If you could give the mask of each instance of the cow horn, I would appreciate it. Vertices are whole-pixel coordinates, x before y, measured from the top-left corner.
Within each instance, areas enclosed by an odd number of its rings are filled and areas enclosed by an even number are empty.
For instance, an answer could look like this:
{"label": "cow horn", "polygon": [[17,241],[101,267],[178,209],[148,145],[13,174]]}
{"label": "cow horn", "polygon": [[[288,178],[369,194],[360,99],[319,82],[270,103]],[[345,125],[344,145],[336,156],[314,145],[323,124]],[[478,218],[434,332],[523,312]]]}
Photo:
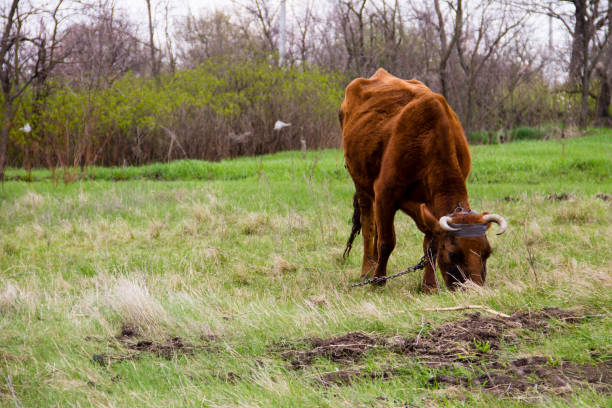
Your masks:
{"label": "cow horn", "polygon": [[483,216],[483,220],[488,223],[490,222],[494,222],[498,224],[499,226],[499,230],[496,235],[500,235],[503,234],[506,230],[508,226],[508,225],[505,219],[499,215],[495,214],[487,214]]}
{"label": "cow horn", "polygon": [[456,231],[460,230],[457,228],[450,227],[448,223],[453,219],[449,216],[442,216],[439,220],[439,224],[442,229],[446,231]]}

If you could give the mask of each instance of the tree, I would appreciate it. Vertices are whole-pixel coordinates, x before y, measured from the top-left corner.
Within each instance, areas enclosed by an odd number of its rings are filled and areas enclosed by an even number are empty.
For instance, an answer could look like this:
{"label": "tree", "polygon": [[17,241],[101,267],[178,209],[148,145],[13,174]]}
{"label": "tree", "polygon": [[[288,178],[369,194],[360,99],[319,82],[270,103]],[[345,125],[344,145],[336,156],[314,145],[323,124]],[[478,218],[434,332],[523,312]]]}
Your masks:
{"label": "tree", "polygon": [[101,2],[92,7],[88,7],[83,13],[87,18],[85,22],[76,22],[66,28],[62,48],[69,52],[64,59],[65,63],[55,69],[54,73],[60,75],[65,80],[75,83],[79,87],[85,86],[96,81],[101,81],[109,85],[129,71],[145,74],[147,61],[145,43],[138,39],[135,25],[124,15],[117,11],[111,2]]}
{"label": "tree", "polygon": [[152,17],[152,13],[151,0],[145,0],[147,11],[148,18],[149,38],[150,59],[151,67],[151,73],[154,77],[158,77],[159,73],[159,63],[156,54],[157,54],[154,39],[154,25]]}
{"label": "tree", "polygon": [[[30,5],[25,9],[20,8],[20,0],[12,0],[7,8],[1,11],[3,23],[2,35],[0,39],[0,84],[2,95],[2,124],[0,130],[0,180],[4,181],[4,173],[9,135],[14,126],[14,121],[20,96],[36,81],[40,90],[55,66],[61,62],[65,55],[57,52],[62,39],[59,33],[59,26],[63,19],[59,16],[63,0],[58,0],[53,8],[47,10],[37,9]],[[36,28],[36,19],[38,19],[38,28]]]}
{"label": "tree", "polygon": [[199,16],[188,16],[179,22],[176,34],[178,38],[177,44],[179,59],[185,68],[195,68],[207,59],[222,57],[237,59],[245,58],[252,59],[258,53],[259,43],[251,39],[248,31],[241,25],[234,23],[231,16],[221,11],[217,11]]}
{"label": "tree", "polygon": [[440,0],[433,0],[437,18],[437,28],[439,36],[439,58],[438,73],[440,82],[441,92],[447,99],[449,95],[448,84],[448,65],[451,54],[455,48],[456,43],[460,40],[463,28],[463,4],[462,0],[458,0],[454,9],[455,17],[450,34],[450,38],[448,38],[445,26],[446,22],[440,4]]}
{"label": "tree", "polygon": [[498,106],[502,95],[498,90],[503,83],[507,95],[517,85],[522,75],[530,72],[532,60],[528,55],[523,36],[524,24],[528,14],[523,10],[514,10],[510,2],[505,0],[480,0],[471,2],[468,9],[466,0],[433,0],[433,7],[427,7],[420,3],[411,3],[418,20],[424,27],[433,27],[437,32],[437,44],[432,44],[437,50],[436,74],[438,78],[440,91],[456,109],[468,134],[479,126],[483,126],[490,116],[490,111],[487,107]]}
{"label": "tree", "polygon": [[365,15],[364,13],[367,0],[358,0],[355,4],[354,0],[340,0],[338,4],[338,13],[340,26],[345,48],[348,56],[347,65],[345,69],[351,69],[357,74],[362,75],[366,75],[368,70],[368,62],[365,53]]}
{"label": "tree", "polygon": [[[537,12],[548,15],[560,21],[570,35],[571,39],[571,50],[568,68],[569,73],[568,84],[577,89],[581,97],[581,105],[578,123],[582,127],[586,126],[588,119],[590,90],[592,80],[599,63],[606,52],[610,39],[609,19],[612,9],[609,1],[591,0],[563,0],[556,4],[551,3],[547,4],[529,5],[531,9]],[[571,11],[568,11],[565,5],[571,5]]]}
{"label": "tree", "polygon": [[[609,38],[604,48],[601,59],[595,66],[595,72],[600,82],[600,90],[597,98],[596,113],[596,124],[604,126],[610,126],[612,123],[612,118],[610,115],[610,107],[612,96],[612,39]],[[612,17],[608,13],[607,23],[607,34],[608,38],[612,32]]]}
{"label": "tree", "polygon": [[578,84],[581,92],[581,105],[579,125],[585,127],[588,119],[588,102],[590,86],[593,74],[607,46],[610,34],[609,30],[602,32],[602,27],[608,27],[607,21],[610,17],[610,4],[601,4],[599,0],[570,0],[574,7],[574,28],[572,32],[572,50],[569,68],[570,80]]}
{"label": "tree", "polygon": [[[111,136],[111,131],[101,132],[97,130],[101,117],[99,101],[102,93],[129,71],[143,75],[149,70],[147,54],[149,44],[137,38],[135,26],[121,12],[116,9],[113,1],[101,0],[81,5],[78,11],[81,18],[64,29],[63,40],[59,49],[66,55],[63,60],[53,71],[55,90],[64,90],[73,95],[70,115],[49,115],[49,102],[62,93],[54,94],[45,91],[40,98],[37,86],[34,87],[34,98],[29,112],[24,108],[24,116],[32,125],[34,137],[31,144],[35,152],[41,153],[48,167],[52,170],[57,167],[64,168],[64,181],[73,180],[79,167],[83,170],[97,161],[102,156],[102,150]],[[75,125],[74,120],[77,115],[82,115]]]}
{"label": "tree", "polygon": [[312,47],[312,36],[313,26],[317,24],[317,18],[314,14],[313,9],[314,7],[313,0],[307,0],[303,6],[303,11],[301,15],[298,15],[295,9],[292,9],[293,14],[297,27],[298,32],[297,33],[298,37],[297,40],[298,54],[302,65],[306,66],[309,57],[309,53]]}
{"label": "tree", "polygon": [[277,49],[276,42],[278,34],[278,30],[274,22],[274,21],[279,9],[274,9],[270,4],[270,0],[253,0],[245,3],[244,8],[250,18],[254,20],[258,26],[260,33],[264,40],[265,51],[272,53]]}

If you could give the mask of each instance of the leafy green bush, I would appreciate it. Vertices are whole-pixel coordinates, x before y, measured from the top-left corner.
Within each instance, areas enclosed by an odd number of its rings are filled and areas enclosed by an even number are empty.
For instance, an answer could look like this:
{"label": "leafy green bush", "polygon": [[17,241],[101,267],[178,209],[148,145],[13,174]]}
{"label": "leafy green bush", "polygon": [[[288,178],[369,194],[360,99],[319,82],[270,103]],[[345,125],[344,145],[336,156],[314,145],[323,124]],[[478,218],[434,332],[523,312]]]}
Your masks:
{"label": "leafy green bush", "polygon": [[472,144],[488,144],[497,143],[497,142],[496,138],[494,138],[492,133],[487,131],[482,130],[480,131],[471,132],[469,142]]}
{"label": "leafy green bush", "polygon": [[[245,60],[240,62],[221,58],[208,60],[197,68],[159,76],[158,80],[128,74],[106,86],[94,86],[89,82],[68,86],[57,79],[52,85],[53,92],[36,109],[29,95],[25,95],[16,128],[11,138],[12,165],[23,166],[22,152],[28,149],[38,153],[34,165],[56,166],[125,165],[193,158],[215,160],[227,157],[261,154],[300,148],[302,138],[309,148],[337,147],[339,143],[337,112],[347,80],[340,74],[324,72],[316,68],[276,67],[263,60],[259,61]],[[28,121],[34,129],[28,136],[16,130]],[[293,125],[280,131],[273,131],[276,119]]]}
{"label": "leafy green bush", "polygon": [[512,140],[543,140],[546,136],[546,132],[540,129],[531,127],[524,126],[515,129],[511,132]]}

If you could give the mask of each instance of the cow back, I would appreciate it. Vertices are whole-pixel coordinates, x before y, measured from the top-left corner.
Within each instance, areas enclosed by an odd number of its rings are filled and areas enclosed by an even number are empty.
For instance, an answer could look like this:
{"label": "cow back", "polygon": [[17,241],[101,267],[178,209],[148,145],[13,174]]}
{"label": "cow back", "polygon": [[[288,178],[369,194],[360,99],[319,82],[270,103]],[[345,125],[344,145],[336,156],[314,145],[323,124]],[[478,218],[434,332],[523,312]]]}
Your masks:
{"label": "cow back", "polygon": [[340,109],[340,116],[343,134],[343,145],[347,166],[355,183],[367,190],[371,190],[371,185],[378,176],[384,156],[386,161],[391,160],[407,184],[425,181],[428,172],[442,168],[456,168],[463,183],[466,179],[470,169],[470,156],[466,140],[458,118],[442,96],[431,91],[427,86],[416,80],[402,80],[390,74],[383,69],[379,69],[371,78],[356,78],[347,86],[344,100]]}

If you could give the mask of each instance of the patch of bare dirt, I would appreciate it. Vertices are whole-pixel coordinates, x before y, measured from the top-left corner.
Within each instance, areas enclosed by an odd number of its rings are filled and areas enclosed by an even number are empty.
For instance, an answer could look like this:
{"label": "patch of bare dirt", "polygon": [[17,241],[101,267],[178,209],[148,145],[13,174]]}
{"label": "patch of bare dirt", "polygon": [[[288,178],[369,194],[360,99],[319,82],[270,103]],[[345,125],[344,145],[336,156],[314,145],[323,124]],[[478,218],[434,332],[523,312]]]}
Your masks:
{"label": "patch of bare dirt", "polygon": [[189,355],[193,354],[198,350],[202,350],[203,346],[189,344],[184,342],[180,337],[172,337],[161,342],[157,342],[149,340],[140,340],[136,341],[124,340],[119,340],[128,350],[132,350],[141,353],[151,353],[170,360],[174,355],[178,354]]}
{"label": "patch of bare dirt", "polygon": [[553,308],[548,308],[533,312],[518,312],[507,318],[482,316],[479,312],[471,314],[468,319],[447,322],[437,329],[432,331],[422,338],[406,338],[401,341],[395,340],[395,349],[397,353],[413,356],[420,359],[422,364],[432,367],[444,365],[452,361],[474,361],[492,357],[491,351],[499,350],[502,342],[509,344],[517,344],[520,339],[516,329],[524,329],[543,333],[547,333],[550,328],[549,320],[554,319],[569,322],[577,322],[582,318],[569,311]]}
{"label": "patch of bare dirt", "polygon": [[597,194],[596,197],[599,198],[604,201],[612,201],[612,195],[608,194],[600,193],[601,194]]}
{"label": "patch of bare dirt", "polygon": [[364,372],[357,370],[340,370],[332,372],[325,373],[316,377],[316,380],[323,385],[327,386],[334,385],[349,385],[354,380],[358,378],[381,379],[388,379],[398,374],[399,373],[393,370],[374,372]]}
{"label": "patch of bare dirt", "polygon": [[431,385],[459,385],[469,387],[481,387],[487,390],[503,394],[511,394],[537,388],[540,392],[544,390],[570,391],[574,385],[590,385],[602,391],[612,391],[612,361],[601,362],[595,365],[577,364],[567,361],[552,362],[549,357],[533,356],[510,361],[509,363],[493,362],[492,364],[480,366],[481,375],[471,378],[445,374],[439,374],[429,380]]}
{"label": "patch of bare dirt", "polygon": [[351,363],[359,360],[364,353],[368,350],[384,343],[383,339],[375,337],[359,332],[352,332],[343,336],[326,339],[312,338],[302,340],[311,348],[307,350],[290,350],[282,352],[281,356],[291,362],[292,368],[301,368],[312,364],[313,360],[318,357],[325,357],[332,361],[342,363]]}
{"label": "patch of bare dirt", "polygon": [[121,332],[119,336],[116,337],[120,338],[124,338],[137,337],[138,335],[138,330],[133,325],[129,324],[123,324]]}
{"label": "patch of bare dirt", "polygon": [[[313,364],[316,358],[324,358],[349,367],[317,376],[316,380],[323,385],[345,385],[358,378],[385,379],[402,374],[395,368],[383,369],[378,372],[364,372],[355,366],[369,350],[380,349],[410,357],[438,373],[429,379],[429,385],[477,386],[493,392],[506,393],[524,392],[535,387],[539,389],[570,389],[573,385],[589,384],[603,390],[612,391],[612,360],[593,365],[581,365],[566,361],[558,361],[540,356],[523,358],[507,362],[501,361],[498,349],[504,344],[515,344],[519,342],[521,329],[547,334],[551,329],[550,320],[556,320],[575,324],[585,318],[572,312],[555,308],[547,308],[534,312],[516,312],[508,318],[485,316],[478,313],[471,314],[467,319],[447,322],[432,331],[424,325],[418,336],[409,338],[400,336],[388,338],[357,332],[327,339],[309,338],[295,344],[286,343],[279,345],[281,355],[295,369],[302,369]],[[473,372],[472,376],[447,374],[460,367]]]}
{"label": "patch of bare dirt", "polygon": [[508,344],[516,343],[519,339],[518,334],[511,329],[525,329],[543,332],[547,332],[549,328],[549,320],[554,319],[572,322],[582,319],[571,312],[553,308],[548,308],[535,312],[518,312],[507,318],[483,316],[479,313],[472,313],[468,319],[449,322],[423,336],[408,338],[400,336],[385,338],[358,332],[352,332],[345,335],[326,339],[310,338],[302,340],[301,343],[309,347],[305,350],[291,349],[291,344],[280,345],[281,356],[290,362],[293,368],[301,368],[312,364],[314,358],[323,357],[332,361],[345,364],[358,362],[367,350],[383,347],[397,353],[421,358],[424,364],[434,366],[457,360],[478,359],[489,350],[498,350],[502,341]]}
{"label": "patch of bare dirt", "polygon": [[571,196],[573,195],[566,193],[554,193],[546,196],[546,200],[553,201],[565,201],[573,197]]}
{"label": "patch of bare dirt", "polygon": [[108,365],[114,362],[137,359],[144,354],[152,354],[167,359],[171,359],[175,356],[180,355],[192,355],[199,351],[210,348],[210,342],[214,340],[214,336],[202,336],[203,344],[192,344],[185,341],[179,337],[171,337],[161,341],[138,338],[138,334],[134,328],[128,325],[124,325],[120,333],[115,339],[122,347],[119,353],[103,354],[92,354],[92,360],[101,365]]}

